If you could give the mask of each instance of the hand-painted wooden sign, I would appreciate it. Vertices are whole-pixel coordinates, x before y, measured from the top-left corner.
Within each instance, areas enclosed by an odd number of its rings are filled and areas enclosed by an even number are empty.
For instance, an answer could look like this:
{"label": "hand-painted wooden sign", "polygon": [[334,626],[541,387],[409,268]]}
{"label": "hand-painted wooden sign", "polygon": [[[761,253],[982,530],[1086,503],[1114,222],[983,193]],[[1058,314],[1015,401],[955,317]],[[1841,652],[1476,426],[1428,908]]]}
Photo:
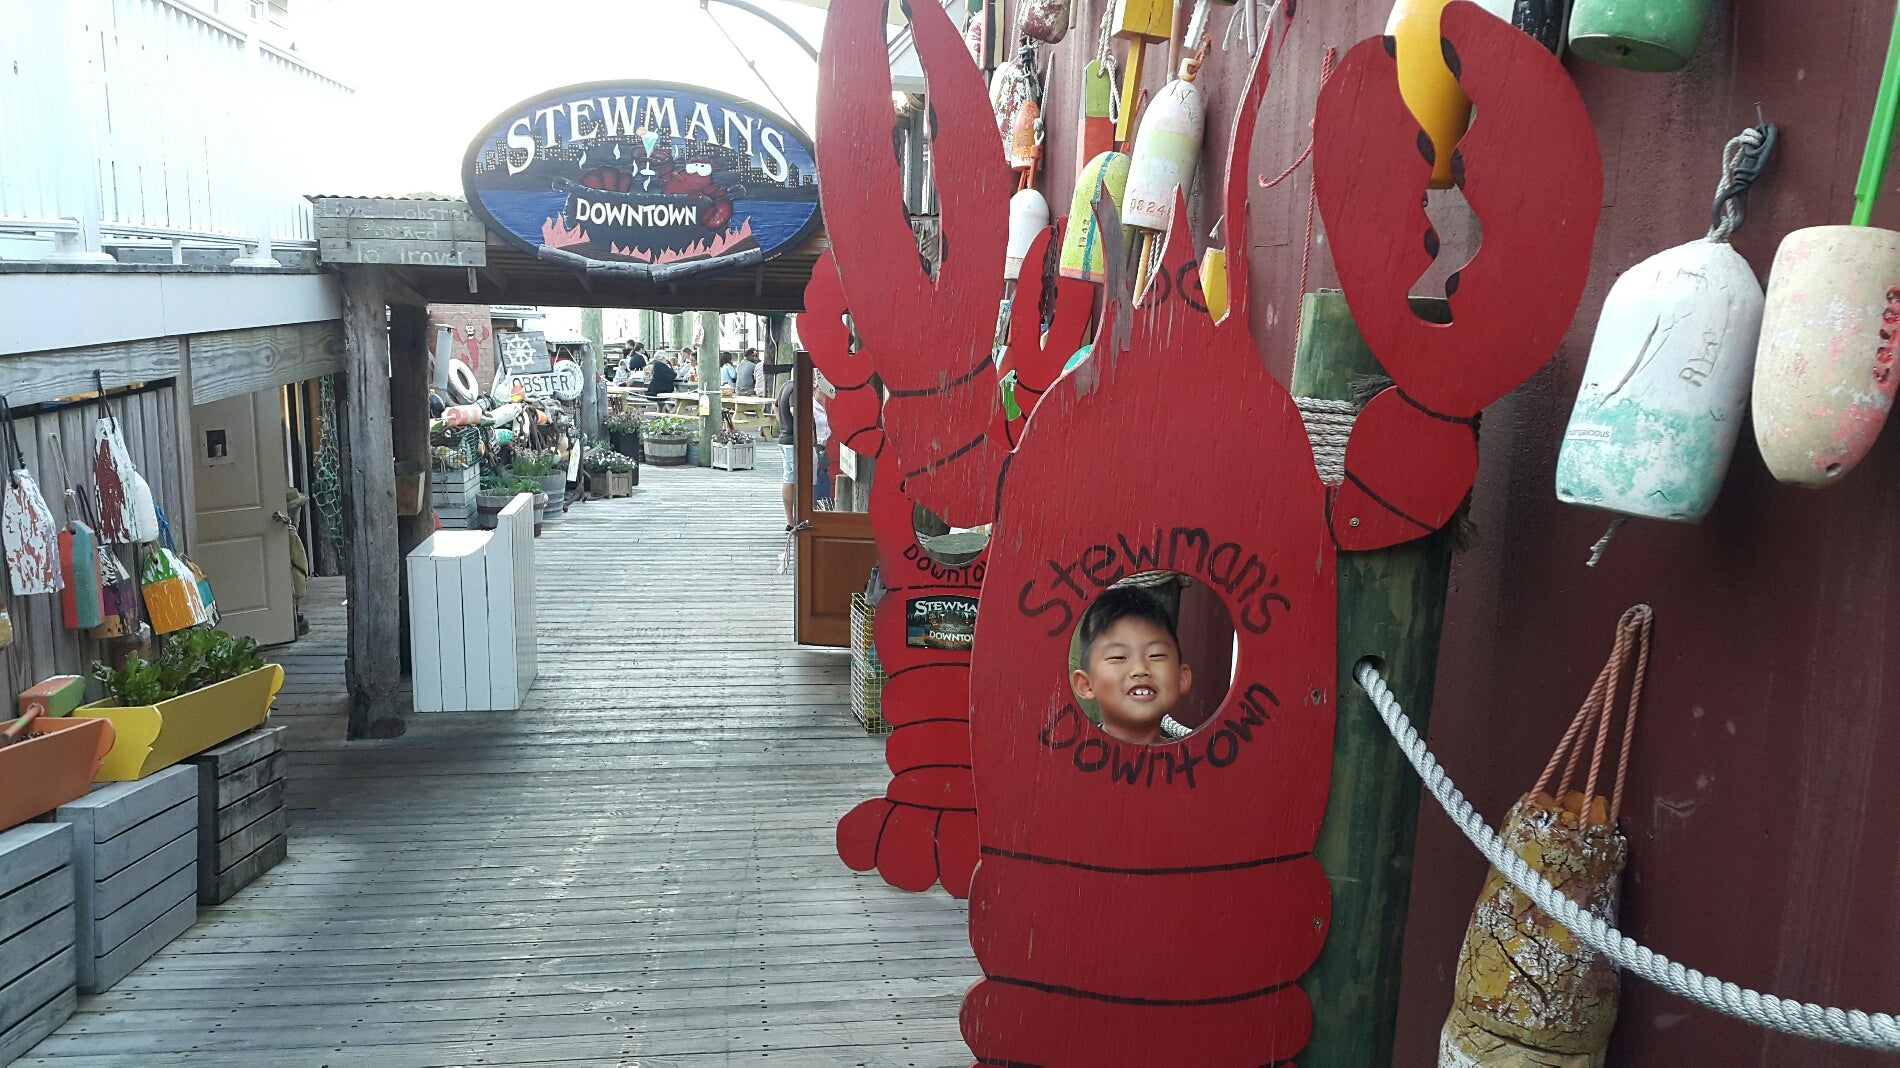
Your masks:
{"label": "hand-painted wooden sign", "polygon": [[[956,887],[968,854],[981,855],[969,885],[972,942],[985,975],[964,1000],[963,1033],[981,1064],[1259,1064],[1288,1062],[1306,1044],[1312,1012],[1296,981],[1318,955],[1329,923],[1329,887],[1313,852],[1328,797],[1336,678],[1334,553],[1353,539],[1369,549],[1422,535],[1449,516],[1472,484],[1475,413],[1542,365],[1576,312],[1600,195],[1600,165],[1587,115],[1559,65],[1530,38],[1461,0],[1442,16],[1443,53],[1480,114],[1449,168],[1485,225],[1485,247],[1465,272],[1449,329],[1416,320],[1405,297],[1438,248],[1419,206],[1434,164],[1379,38],[1356,46],[1325,89],[1315,133],[1321,198],[1350,307],[1397,382],[1360,415],[1347,456],[1349,482],[1336,493],[1320,481],[1293,397],[1267,373],[1249,334],[1246,256],[1229,261],[1230,311],[1216,324],[1201,303],[1196,253],[1179,193],[1154,285],[1131,312],[1117,248],[1107,248],[1109,298],[1090,360],[1054,387],[1035,386],[1026,423],[1000,413],[988,348],[1010,190],[978,75],[940,8],[913,5],[913,37],[941,118],[933,151],[965,177],[942,192],[945,258],[933,276],[920,266],[900,211],[900,182],[889,144],[888,74],[880,0],[839,0],[828,23],[820,83],[832,250],[807,289],[808,317],[852,382],[882,383],[883,469],[902,472],[901,492],[874,485],[873,509],[901,518],[901,537],[879,546],[887,561],[915,548],[912,502],[962,526],[993,520],[969,665],[959,671],[954,653],[905,645],[906,605],[927,593],[893,589],[877,619],[894,779],[886,797],[864,802],[839,824],[840,856],[905,888]],[[1218,594],[1236,625],[1238,652],[1231,688],[1213,716],[1187,737],[1153,746],[1116,740],[1079,710],[1065,668],[1074,627],[1095,596],[1122,578],[1157,569],[1187,573]],[[1029,382],[1080,344],[1092,290],[1063,279],[1044,344],[1038,315],[1012,323],[1010,363]],[[1243,94],[1228,155],[1228,247],[1250,250],[1245,206],[1254,119],[1264,92],[1270,43]],[[1127,481],[1163,441],[1169,451],[1247,459],[1184,477]],[[1015,308],[1042,307],[1039,272],[1024,270]],[[1157,394],[1153,382],[1176,375],[1222,388]]]}
{"label": "hand-painted wooden sign", "polygon": [[543,258],[585,268],[666,277],[759,262],[800,244],[818,225],[818,190],[812,145],[797,126],[746,101],[707,89],[656,82],[599,82],[562,89],[519,104],[500,115],[471,145],[462,170],[470,207],[506,239]]}

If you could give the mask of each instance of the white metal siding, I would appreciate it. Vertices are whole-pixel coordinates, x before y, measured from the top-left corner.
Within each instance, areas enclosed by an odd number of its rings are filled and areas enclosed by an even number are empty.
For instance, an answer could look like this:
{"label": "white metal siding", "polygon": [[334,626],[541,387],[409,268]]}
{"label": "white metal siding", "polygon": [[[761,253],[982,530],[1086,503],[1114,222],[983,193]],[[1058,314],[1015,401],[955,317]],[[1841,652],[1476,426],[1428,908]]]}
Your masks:
{"label": "white metal siding", "polygon": [[76,218],[100,223],[107,231],[127,227],[255,238],[265,226],[277,241],[311,241],[310,210],[301,193],[321,187],[349,114],[353,91],[276,48],[247,42],[244,30],[167,0],[0,0],[0,178],[0,221]]}

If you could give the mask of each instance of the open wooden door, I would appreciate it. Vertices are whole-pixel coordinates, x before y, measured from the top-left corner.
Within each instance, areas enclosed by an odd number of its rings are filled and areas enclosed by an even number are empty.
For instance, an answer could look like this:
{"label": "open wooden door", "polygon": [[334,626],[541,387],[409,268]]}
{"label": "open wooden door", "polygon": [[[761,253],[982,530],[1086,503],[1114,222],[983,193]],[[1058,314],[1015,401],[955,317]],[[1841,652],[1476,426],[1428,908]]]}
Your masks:
{"label": "open wooden door", "polygon": [[851,596],[863,591],[878,557],[867,510],[872,460],[861,458],[846,477],[835,462],[828,462],[828,481],[833,489],[827,510],[818,510],[816,491],[820,450],[810,444],[819,440],[814,412],[814,375],[809,357],[802,351],[797,354],[794,370],[795,413],[797,424],[795,499],[799,525],[795,539],[796,600],[795,639],[799,644],[842,647],[850,645]]}
{"label": "open wooden door", "polygon": [[283,390],[275,388],[195,406],[192,410],[198,539],[190,551],[210,579],[222,619],[219,627],[233,634],[253,637],[261,646],[289,642],[297,636],[289,542],[290,522],[285,512],[288,472]]}

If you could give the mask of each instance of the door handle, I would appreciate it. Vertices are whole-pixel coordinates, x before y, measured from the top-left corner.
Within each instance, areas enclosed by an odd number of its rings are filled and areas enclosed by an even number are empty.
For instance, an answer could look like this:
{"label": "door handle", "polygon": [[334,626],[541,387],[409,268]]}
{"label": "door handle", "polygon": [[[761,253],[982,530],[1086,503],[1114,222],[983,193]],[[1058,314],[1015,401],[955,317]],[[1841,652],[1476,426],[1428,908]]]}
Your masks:
{"label": "door handle", "polygon": [[279,510],[273,512],[271,516],[272,520],[287,527],[294,527],[295,525],[290,516],[283,511]]}

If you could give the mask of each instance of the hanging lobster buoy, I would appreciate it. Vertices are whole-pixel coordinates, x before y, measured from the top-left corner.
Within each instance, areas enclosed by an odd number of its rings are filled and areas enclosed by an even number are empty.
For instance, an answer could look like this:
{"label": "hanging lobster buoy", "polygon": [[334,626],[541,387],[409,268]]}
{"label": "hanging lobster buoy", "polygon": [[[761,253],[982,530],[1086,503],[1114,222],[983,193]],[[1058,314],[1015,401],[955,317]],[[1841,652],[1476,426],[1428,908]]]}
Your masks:
{"label": "hanging lobster buoy", "polygon": [[1694,54],[1710,4],[1708,0],[1576,0],[1568,34],[1570,49],[1578,55],[1598,63],[1626,69],[1649,72],[1673,71],[1685,65]]}
{"label": "hanging lobster buoy", "polygon": [[1842,477],[1866,455],[1887,420],[1895,392],[1895,347],[1900,336],[1900,233],[1870,227],[1873,210],[1887,171],[1900,104],[1900,17],[1896,15],[1855,190],[1852,226],[1827,226],[1796,230],[1783,240],[1771,269],[1754,390],[1756,442],[1770,471],[1782,482],[1818,488]]}
{"label": "hanging lobster buoy", "polygon": [[1109,220],[1119,219],[1130,159],[1123,153],[1110,151],[1099,154],[1086,164],[1077,180],[1072,197],[1060,258],[1060,271],[1063,276],[1098,283],[1105,281],[1104,245],[1093,211],[1093,205],[1098,196],[1106,199]]}
{"label": "hanging lobster buoy", "polygon": [[1773,262],[1754,387],[1756,441],[1770,472],[1782,482],[1809,487],[1823,487],[1849,472],[1869,451],[1888,417],[1895,390],[1895,337],[1900,327],[1900,233],[1871,227],[1825,226],[1798,230],[1785,237]]}
{"label": "hanging lobster buoy", "polygon": [[1470,124],[1471,104],[1444,59],[1440,30],[1440,13],[1450,0],[1395,0],[1384,34],[1393,42],[1395,64],[1402,99],[1432,143],[1434,166],[1429,185],[1432,189],[1449,189],[1453,184],[1451,169],[1452,152]]}
{"label": "hanging lobster buoy", "polygon": [[1200,152],[1206,111],[1201,94],[1184,63],[1183,76],[1170,81],[1150,103],[1141,119],[1131,152],[1122,205],[1123,224],[1159,233],[1168,229],[1177,186],[1185,191],[1191,187]]}
{"label": "hanging lobster buoy", "polygon": [[1087,162],[1112,149],[1115,139],[1113,112],[1114,86],[1106,65],[1099,60],[1093,60],[1085,66],[1082,78],[1082,90],[1079,96],[1080,113],[1077,140],[1077,159]]}
{"label": "hanging lobster buoy", "polygon": [[1525,32],[1554,54],[1560,54],[1566,41],[1570,11],[1570,0],[1475,0],[1481,7]]}
{"label": "hanging lobster buoy", "polygon": [[1019,276],[1023,261],[1036,237],[1050,225],[1051,217],[1049,205],[1041,193],[1033,189],[1024,189],[1011,196],[1005,271],[1005,278],[1014,282]]}
{"label": "hanging lobster buoy", "polygon": [[1763,291],[1752,269],[1728,241],[1744,217],[1746,191],[1765,166],[1777,138],[1774,126],[1747,130],[1728,144],[1710,231],[1704,238],[1655,254],[1620,275],[1607,295],[1558,461],[1555,486],[1561,501],[1633,516],[1688,523],[1699,522],[1710,510],[1725,478],[1739,435],[1748,400],[1763,306]]}
{"label": "hanging lobster buoy", "polygon": [[1042,154],[1042,125],[1040,107],[1035,99],[1025,99],[1018,106],[1012,118],[1006,150],[1007,161],[1012,169],[1027,173],[1031,185]]}

